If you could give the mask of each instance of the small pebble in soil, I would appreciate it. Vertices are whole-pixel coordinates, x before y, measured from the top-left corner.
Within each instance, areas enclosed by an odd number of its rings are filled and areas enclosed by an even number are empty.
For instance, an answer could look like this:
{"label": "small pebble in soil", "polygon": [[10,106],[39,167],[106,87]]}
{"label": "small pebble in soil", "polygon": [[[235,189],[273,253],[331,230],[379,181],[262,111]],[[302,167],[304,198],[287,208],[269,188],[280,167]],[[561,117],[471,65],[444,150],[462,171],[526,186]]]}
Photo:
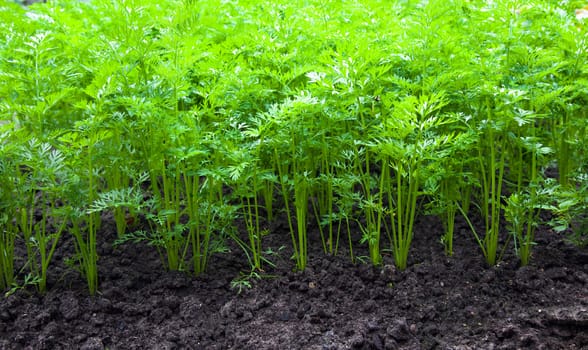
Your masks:
{"label": "small pebble in soil", "polygon": [[63,317],[67,320],[72,320],[78,317],[79,313],[79,308],[78,299],[70,292],[65,292],[61,300],[61,303],[59,309]]}
{"label": "small pebble in soil", "polygon": [[554,280],[561,280],[566,279],[567,275],[565,268],[561,268],[557,267],[555,268],[551,268],[545,271],[545,274],[547,278]]}

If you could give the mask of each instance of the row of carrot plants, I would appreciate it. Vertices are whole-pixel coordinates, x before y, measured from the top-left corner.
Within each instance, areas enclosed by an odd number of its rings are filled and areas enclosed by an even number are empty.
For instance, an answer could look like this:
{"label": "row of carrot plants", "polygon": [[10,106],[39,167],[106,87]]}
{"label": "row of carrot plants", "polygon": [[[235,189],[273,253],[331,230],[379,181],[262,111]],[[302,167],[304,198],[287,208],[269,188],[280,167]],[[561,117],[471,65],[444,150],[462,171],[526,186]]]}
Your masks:
{"label": "row of carrot plants", "polygon": [[[91,295],[99,289],[97,242],[104,213],[113,213],[119,243],[146,241],[158,250],[166,269],[188,271],[196,275],[205,271],[211,254],[221,250],[228,238],[244,249],[253,270],[262,270],[267,263],[264,246],[268,223],[281,217],[287,222],[296,270],[304,270],[308,260],[308,227],[317,227],[325,254],[337,254],[342,246],[355,261],[354,241],[366,244],[371,264],[382,264],[384,251],[390,251],[397,268],[406,270],[417,216],[438,214],[445,228],[440,240],[448,257],[453,255],[453,239],[456,216],[466,219],[488,265],[495,265],[511,241],[522,265],[529,264],[541,211],[551,211],[555,229],[573,231],[577,242],[585,241],[585,205],[588,200],[586,115],[588,106],[586,84],[588,44],[582,20],[573,16],[578,3],[541,0],[387,2],[382,0],[327,2],[321,1],[164,1],[155,5],[137,1],[97,1],[88,2],[54,1],[25,9],[6,1],[0,8],[0,179],[0,289],[7,290],[26,279],[44,293],[53,254],[65,235],[72,235],[77,249],[73,260],[86,279]],[[26,246],[26,257],[15,257],[15,244]],[[148,223],[140,230],[132,224],[141,221]],[[473,218],[482,218],[483,225],[475,225]]]}

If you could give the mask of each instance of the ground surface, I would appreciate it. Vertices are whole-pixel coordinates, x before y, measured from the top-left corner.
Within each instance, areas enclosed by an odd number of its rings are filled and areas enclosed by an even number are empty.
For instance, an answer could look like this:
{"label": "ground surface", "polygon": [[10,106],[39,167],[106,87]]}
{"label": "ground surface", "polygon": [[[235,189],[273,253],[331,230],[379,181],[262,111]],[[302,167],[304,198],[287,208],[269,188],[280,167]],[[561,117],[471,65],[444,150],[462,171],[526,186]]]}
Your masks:
{"label": "ground surface", "polygon": [[[253,288],[237,293],[230,283],[247,265],[242,253],[216,255],[211,261],[208,275],[193,279],[180,273],[167,273],[162,268],[156,252],[149,246],[129,244],[113,249],[109,243],[114,237],[112,223],[104,223],[100,250],[100,294],[92,298],[87,295],[84,282],[75,271],[65,268],[63,261],[73,249],[66,240],[62,251],[57,253],[48,293],[40,297],[29,289],[0,300],[0,349],[358,349],[588,349],[588,251],[566,243],[562,238],[545,228],[540,229],[531,267],[518,268],[516,258],[509,252],[498,266],[491,268],[485,266],[474,241],[464,224],[458,224],[454,258],[445,257],[438,238],[441,232],[437,218],[425,217],[418,221],[408,270],[401,272],[394,271],[390,256],[385,256],[385,268],[374,268],[366,264],[352,264],[347,255],[325,256],[318,241],[310,245],[309,269],[302,273],[292,272],[288,234],[282,225],[275,225],[263,245],[280,253],[272,258],[277,267],[265,269],[269,277],[253,282]],[[366,253],[356,246],[358,254]]]}

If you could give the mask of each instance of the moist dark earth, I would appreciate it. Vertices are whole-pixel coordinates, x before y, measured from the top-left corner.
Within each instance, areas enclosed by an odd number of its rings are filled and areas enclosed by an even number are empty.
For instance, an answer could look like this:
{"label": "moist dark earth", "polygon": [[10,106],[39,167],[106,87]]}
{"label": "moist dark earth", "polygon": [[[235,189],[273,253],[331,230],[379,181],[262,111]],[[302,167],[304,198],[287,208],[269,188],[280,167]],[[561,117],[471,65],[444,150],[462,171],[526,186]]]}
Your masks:
{"label": "moist dark earth", "polygon": [[[341,244],[339,255],[324,254],[316,226],[309,231],[309,264],[304,272],[294,272],[289,232],[284,223],[272,224],[263,244],[275,253],[267,256],[276,267],[266,264],[261,277],[250,279],[251,288],[244,287],[240,290],[230,283],[248,270],[247,258],[239,249],[230,245],[230,252],[213,255],[206,274],[194,278],[187,273],[165,271],[154,248],[145,244],[128,243],[112,247],[116,235],[113,221],[105,218],[99,237],[99,292],[94,298],[87,294],[85,282],[77,272],[63,263],[74,251],[71,239],[65,236],[53,262],[46,295],[38,295],[33,288],[24,288],[0,301],[0,349],[370,349],[588,349],[588,250],[571,245],[564,237],[545,227],[539,227],[531,265],[521,269],[510,247],[497,267],[487,267],[472,235],[463,221],[457,223],[454,257],[446,257],[439,239],[442,229],[438,218],[423,215],[417,222],[408,268],[402,272],[394,270],[392,257],[384,252],[384,265],[377,268],[359,260],[352,264],[345,245]],[[367,255],[365,248],[357,242],[353,252],[358,256]]]}

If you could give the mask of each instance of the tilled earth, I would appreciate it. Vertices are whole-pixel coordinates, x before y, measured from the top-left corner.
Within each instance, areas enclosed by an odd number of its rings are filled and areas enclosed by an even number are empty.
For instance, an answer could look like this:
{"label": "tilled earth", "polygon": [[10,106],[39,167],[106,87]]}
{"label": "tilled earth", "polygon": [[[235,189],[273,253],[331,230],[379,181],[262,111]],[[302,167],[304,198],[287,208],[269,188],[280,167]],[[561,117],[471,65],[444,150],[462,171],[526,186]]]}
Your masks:
{"label": "tilled earth", "polygon": [[[274,225],[263,244],[275,253],[267,257],[277,266],[266,265],[265,272],[250,280],[251,288],[243,284],[240,292],[231,282],[247,271],[247,260],[236,247],[229,253],[213,255],[206,275],[194,278],[182,273],[165,272],[154,248],[143,244],[127,244],[113,248],[114,230],[112,222],[103,224],[100,247],[100,291],[96,297],[88,297],[84,281],[77,272],[65,266],[64,261],[74,250],[66,236],[62,248],[56,253],[48,291],[44,296],[37,295],[32,288],[20,290],[8,297],[0,299],[0,349],[372,349],[588,349],[588,250],[568,244],[563,237],[545,228],[539,228],[531,266],[519,269],[517,260],[508,249],[502,262],[494,267],[487,267],[471,234],[463,223],[458,223],[454,257],[447,258],[439,241],[441,226],[435,217],[424,217],[418,220],[408,270],[401,272],[394,270],[391,256],[385,256],[385,265],[379,269],[360,262],[353,264],[345,252],[332,256],[324,254],[316,230],[310,230],[309,267],[302,273],[293,271],[289,234],[283,225]],[[368,255],[357,243],[354,253]]]}

